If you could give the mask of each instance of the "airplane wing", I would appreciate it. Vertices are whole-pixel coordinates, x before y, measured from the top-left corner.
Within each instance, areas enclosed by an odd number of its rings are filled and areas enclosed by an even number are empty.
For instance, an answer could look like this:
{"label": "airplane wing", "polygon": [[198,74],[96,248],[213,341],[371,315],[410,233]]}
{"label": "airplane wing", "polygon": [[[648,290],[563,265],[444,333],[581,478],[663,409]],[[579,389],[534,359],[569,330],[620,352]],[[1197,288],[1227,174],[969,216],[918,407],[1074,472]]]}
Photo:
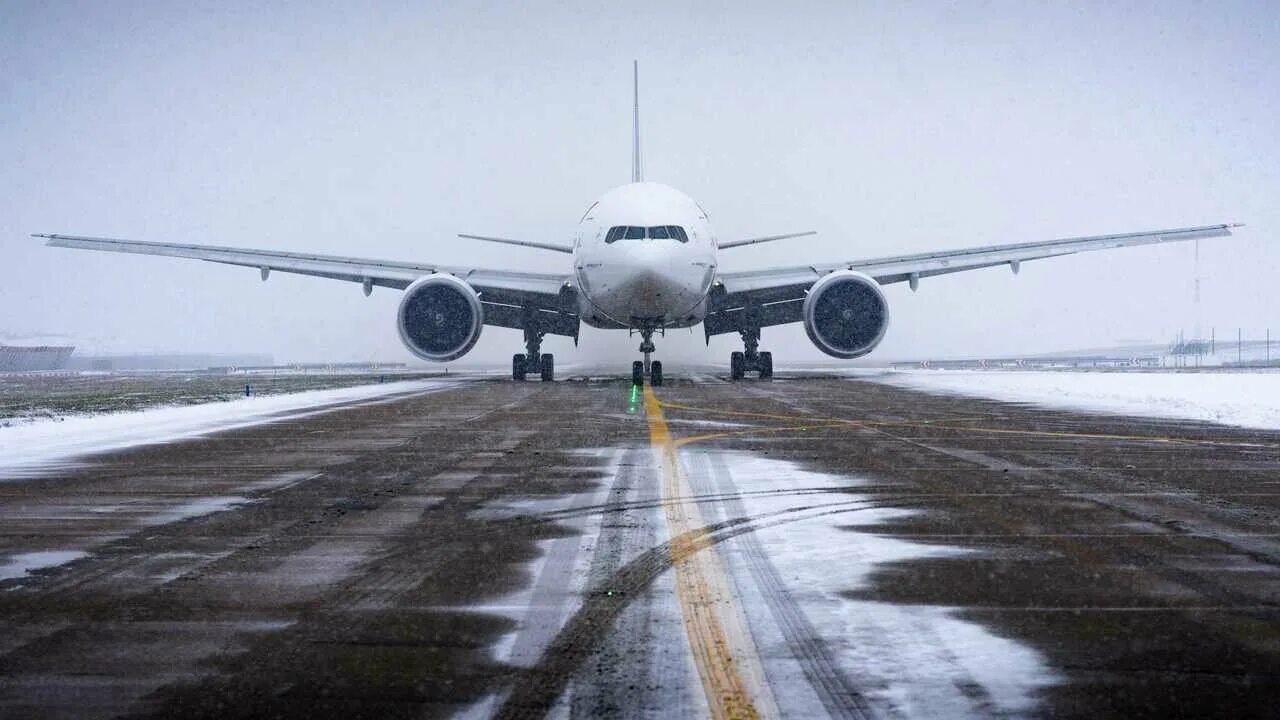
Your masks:
{"label": "airplane wing", "polygon": [[822,276],[834,271],[847,269],[865,273],[882,285],[906,281],[915,289],[921,278],[1008,264],[1016,274],[1022,262],[1096,250],[1228,236],[1238,224],[1213,225],[1122,234],[1069,238],[1046,241],[979,247],[814,265],[803,265],[719,274],[705,323],[706,336],[737,331],[743,320],[745,310],[750,307],[754,325],[767,326],[800,321],[803,300],[810,286]]}
{"label": "airplane wing", "polygon": [[361,283],[367,295],[376,286],[403,289],[420,277],[436,273],[446,273],[464,280],[477,291],[484,306],[486,324],[519,329],[523,327],[523,314],[527,308],[545,314],[547,332],[578,337],[577,307],[574,288],[566,275],[449,266],[244,248],[209,246],[50,234],[37,234],[32,237],[45,238],[47,246],[186,258],[259,269],[263,281],[274,271]]}

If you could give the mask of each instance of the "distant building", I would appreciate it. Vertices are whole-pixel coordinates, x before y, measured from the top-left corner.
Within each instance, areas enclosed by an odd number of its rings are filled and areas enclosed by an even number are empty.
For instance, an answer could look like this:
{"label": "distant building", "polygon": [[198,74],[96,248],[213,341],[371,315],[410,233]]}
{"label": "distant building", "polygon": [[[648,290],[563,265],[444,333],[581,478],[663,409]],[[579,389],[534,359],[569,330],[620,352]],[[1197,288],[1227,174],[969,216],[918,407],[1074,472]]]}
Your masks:
{"label": "distant building", "polygon": [[0,345],[0,372],[35,371],[50,371],[64,369],[74,350],[74,346],[8,346]]}

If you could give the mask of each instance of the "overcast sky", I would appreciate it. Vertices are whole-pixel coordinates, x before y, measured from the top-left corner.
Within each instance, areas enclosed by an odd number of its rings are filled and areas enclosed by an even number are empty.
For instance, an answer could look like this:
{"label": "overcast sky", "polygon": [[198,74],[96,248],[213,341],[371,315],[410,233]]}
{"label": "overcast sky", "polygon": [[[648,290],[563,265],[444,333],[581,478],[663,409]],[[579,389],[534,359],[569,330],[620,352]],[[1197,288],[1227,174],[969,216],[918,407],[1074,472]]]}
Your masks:
{"label": "overcast sky", "polygon": [[[631,59],[640,61],[646,177],[687,191],[707,208],[721,239],[813,229],[819,236],[724,252],[723,270],[1232,221],[1249,223],[1235,238],[1201,242],[1202,300],[1196,309],[1192,245],[1120,250],[1029,263],[1016,278],[1004,268],[887,287],[893,322],[876,358],[1041,351],[1170,339],[1182,327],[1280,334],[1280,3],[1140,3],[645,3],[621,9],[606,4],[340,3],[26,3],[8,0],[0,15],[0,334],[65,335],[84,350],[267,351],[280,360],[409,360],[393,325],[400,293],[380,288],[364,299],[358,285],[276,274],[263,284],[255,271],[192,261],[44,248],[29,232],[84,234],[568,272],[564,255],[457,240],[458,231],[565,242],[587,205],[630,177]],[[585,327],[579,351],[563,338],[547,341],[563,365],[582,359],[631,360],[638,339]],[[705,350],[700,329],[672,332],[658,347],[665,358],[725,361],[737,338],[723,335]],[[824,358],[797,327],[765,329],[764,344],[780,362]],[[521,349],[519,332],[488,327],[469,359],[500,361]]]}

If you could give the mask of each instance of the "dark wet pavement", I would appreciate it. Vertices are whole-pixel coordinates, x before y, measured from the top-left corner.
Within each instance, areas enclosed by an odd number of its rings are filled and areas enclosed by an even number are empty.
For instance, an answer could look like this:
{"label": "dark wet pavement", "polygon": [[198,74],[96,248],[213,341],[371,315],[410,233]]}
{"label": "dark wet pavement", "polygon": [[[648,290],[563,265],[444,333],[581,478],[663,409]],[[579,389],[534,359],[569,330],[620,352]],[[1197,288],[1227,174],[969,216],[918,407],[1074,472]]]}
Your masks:
{"label": "dark wet pavement", "polygon": [[622,378],[542,383],[478,380],[453,389],[91,458],[86,465],[0,484],[0,561],[50,565],[0,581],[0,717],[116,717],[731,716],[846,717],[1067,716],[1071,717],[1272,716],[1280,688],[1280,434],[1177,421],[1091,416],[946,396],[818,375],[729,383],[719,373],[681,374],[675,367],[648,401]]}

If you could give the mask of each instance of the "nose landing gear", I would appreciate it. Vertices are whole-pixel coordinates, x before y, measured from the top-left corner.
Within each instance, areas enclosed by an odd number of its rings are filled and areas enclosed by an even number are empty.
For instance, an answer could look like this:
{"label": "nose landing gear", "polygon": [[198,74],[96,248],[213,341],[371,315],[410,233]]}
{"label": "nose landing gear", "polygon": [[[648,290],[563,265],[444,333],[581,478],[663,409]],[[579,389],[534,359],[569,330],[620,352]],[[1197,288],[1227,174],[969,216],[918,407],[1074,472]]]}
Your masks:
{"label": "nose landing gear", "polygon": [[528,373],[539,373],[541,381],[550,382],[554,380],[554,355],[549,353],[545,354],[540,354],[540,345],[544,333],[526,328],[524,332],[527,354],[513,354],[512,365],[512,379],[518,381],[524,381]]}
{"label": "nose landing gear", "polygon": [[738,330],[744,344],[744,352],[731,352],[730,367],[730,376],[732,380],[739,380],[744,378],[746,372],[758,372],[759,379],[770,379],[773,374],[772,352],[758,350],[760,335],[760,328],[755,327]]}
{"label": "nose landing gear", "polygon": [[661,361],[651,360],[651,354],[657,350],[652,340],[654,328],[640,329],[642,340],[639,349],[644,355],[644,360],[632,362],[632,385],[643,385],[645,376],[649,377],[651,385],[660,387],[663,383],[663,371]]}

